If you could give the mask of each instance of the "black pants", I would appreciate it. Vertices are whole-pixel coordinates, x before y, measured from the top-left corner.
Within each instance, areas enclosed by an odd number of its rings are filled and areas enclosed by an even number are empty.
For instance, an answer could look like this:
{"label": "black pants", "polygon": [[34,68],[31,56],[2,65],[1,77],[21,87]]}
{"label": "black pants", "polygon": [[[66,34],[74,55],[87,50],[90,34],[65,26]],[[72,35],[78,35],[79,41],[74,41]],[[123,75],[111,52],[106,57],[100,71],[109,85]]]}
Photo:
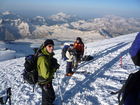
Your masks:
{"label": "black pants", "polygon": [[66,73],[71,73],[72,71],[72,62],[67,62],[66,71]]}
{"label": "black pants", "polygon": [[52,84],[52,82],[49,83],[44,85],[41,85],[42,93],[42,105],[53,105],[53,103],[55,99],[55,94]]}
{"label": "black pants", "polygon": [[83,55],[80,51],[80,54],[78,51],[76,56],[77,58],[77,62],[80,62],[83,56]]}

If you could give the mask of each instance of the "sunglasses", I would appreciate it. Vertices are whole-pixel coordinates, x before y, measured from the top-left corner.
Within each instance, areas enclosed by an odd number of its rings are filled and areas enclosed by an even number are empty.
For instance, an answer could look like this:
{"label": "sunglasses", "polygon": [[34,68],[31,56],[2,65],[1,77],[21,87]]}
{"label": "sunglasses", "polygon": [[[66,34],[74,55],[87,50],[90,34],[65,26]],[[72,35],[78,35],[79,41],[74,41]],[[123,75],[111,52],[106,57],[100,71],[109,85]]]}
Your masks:
{"label": "sunglasses", "polygon": [[49,48],[54,47],[53,45],[48,45]]}

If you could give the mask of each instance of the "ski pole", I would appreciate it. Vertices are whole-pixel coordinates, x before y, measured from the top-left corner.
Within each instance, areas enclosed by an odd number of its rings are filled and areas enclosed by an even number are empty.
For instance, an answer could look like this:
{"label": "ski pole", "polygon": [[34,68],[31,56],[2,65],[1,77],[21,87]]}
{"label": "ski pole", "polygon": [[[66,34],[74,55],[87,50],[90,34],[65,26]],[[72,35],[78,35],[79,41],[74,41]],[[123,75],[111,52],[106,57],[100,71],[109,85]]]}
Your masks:
{"label": "ski pole", "polygon": [[11,92],[11,88],[12,87],[8,88],[7,93],[9,100],[9,105],[11,105],[11,94],[12,96]]}
{"label": "ski pole", "polygon": [[[59,82],[59,80],[57,80],[58,88],[59,93],[61,101],[61,105],[62,105],[63,99],[63,98],[60,85]],[[57,73],[56,76],[58,79]]]}
{"label": "ski pole", "polygon": [[85,54],[84,55],[88,54],[87,53],[87,46],[85,46]]}
{"label": "ski pole", "polygon": [[[63,104],[62,101],[63,103],[63,98],[60,85],[59,82],[59,80],[57,80],[58,88],[59,93],[61,102],[61,105]],[[56,72],[55,75],[56,73],[56,78],[58,78],[58,74]],[[60,66],[61,64],[61,58],[60,60]]]}

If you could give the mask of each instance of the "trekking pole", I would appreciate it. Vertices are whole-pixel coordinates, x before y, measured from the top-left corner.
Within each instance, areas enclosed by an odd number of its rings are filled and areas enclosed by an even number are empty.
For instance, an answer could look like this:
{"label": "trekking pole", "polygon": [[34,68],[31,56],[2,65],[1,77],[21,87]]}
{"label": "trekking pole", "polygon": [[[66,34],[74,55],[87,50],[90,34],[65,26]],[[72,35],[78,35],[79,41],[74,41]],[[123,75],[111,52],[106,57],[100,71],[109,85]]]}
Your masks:
{"label": "trekking pole", "polygon": [[[57,80],[58,88],[59,93],[60,97],[61,105],[63,105],[63,98],[61,88],[59,82],[59,80]],[[56,72],[56,78],[58,78],[58,74]],[[60,66],[61,64],[61,58],[60,60]]]}
{"label": "trekking pole", "polygon": [[61,102],[60,104],[63,105],[63,98],[60,85],[59,83],[59,79],[58,81],[58,88],[60,96]]}
{"label": "trekking pole", "polygon": [[9,100],[9,105],[11,105],[11,88],[8,88],[7,93]]}
{"label": "trekking pole", "polygon": [[87,46],[85,46],[85,54],[84,55],[88,54],[87,53]]}
{"label": "trekking pole", "polygon": [[6,98],[4,97],[0,97],[0,104],[5,105],[6,105],[6,104],[9,98],[9,105],[11,105],[11,87],[9,87],[8,89],[7,87],[6,94]]}

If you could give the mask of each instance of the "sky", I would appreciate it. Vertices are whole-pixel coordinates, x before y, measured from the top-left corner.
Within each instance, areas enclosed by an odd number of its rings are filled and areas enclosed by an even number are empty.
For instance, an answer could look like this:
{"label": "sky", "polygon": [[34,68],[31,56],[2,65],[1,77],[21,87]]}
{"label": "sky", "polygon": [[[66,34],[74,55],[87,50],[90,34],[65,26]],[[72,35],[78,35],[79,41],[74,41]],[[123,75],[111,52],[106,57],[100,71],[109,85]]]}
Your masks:
{"label": "sky", "polygon": [[140,17],[140,8],[139,3],[140,5],[140,0],[0,0],[0,10],[3,11],[7,10],[12,11],[13,11],[22,15],[29,16],[36,16],[40,15],[43,16],[47,16],[55,14],[59,12],[62,12],[70,14],[79,16],[80,17],[101,17],[105,15],[116,15],[128,17]]}

